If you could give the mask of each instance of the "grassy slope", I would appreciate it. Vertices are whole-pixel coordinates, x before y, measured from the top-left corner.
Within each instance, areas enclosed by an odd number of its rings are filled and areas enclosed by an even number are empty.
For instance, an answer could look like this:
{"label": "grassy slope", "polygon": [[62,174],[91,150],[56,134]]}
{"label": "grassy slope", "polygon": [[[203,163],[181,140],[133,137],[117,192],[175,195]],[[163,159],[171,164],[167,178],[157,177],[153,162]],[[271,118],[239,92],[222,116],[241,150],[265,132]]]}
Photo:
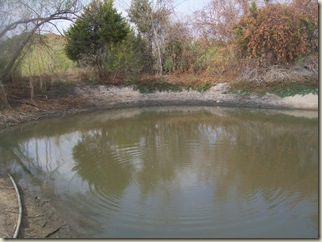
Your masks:
{"label": "grassy slope", "polygon": [[22,76],[26,76],[33,75],[31,76],[40,75],[53,74],[62,73],[67,71],[76,70],[76,65],[72,61],[68,59],[64,52],[65,39],[62,36],[53,34],[48,34],[40,37],[41,39],[36,38],[35,40],[36,44],[32,47],[24,59],[20,69]]}

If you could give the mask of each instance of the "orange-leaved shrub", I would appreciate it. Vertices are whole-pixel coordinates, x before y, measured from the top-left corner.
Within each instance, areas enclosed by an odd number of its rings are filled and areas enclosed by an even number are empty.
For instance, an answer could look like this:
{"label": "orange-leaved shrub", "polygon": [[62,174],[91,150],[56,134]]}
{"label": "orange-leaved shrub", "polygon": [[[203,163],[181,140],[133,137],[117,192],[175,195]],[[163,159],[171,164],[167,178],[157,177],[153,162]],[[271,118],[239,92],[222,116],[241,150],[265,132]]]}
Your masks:
{"label": "orange-leaved shrub", "polygon": [[287,64],[293,61],[298,57],[306,54],[310,51],[312,51],[311,40],[317,29],[317,23],[314,18],[310,18],[299,9],[291,5],[277,4],[267,4],[258,10],[254,3],[250,9],[250,14],[243,16],[235,29],[237,49],[239,54],[244,57],[250,57],[257,60],[257,64],[262,66],[276,64]]}

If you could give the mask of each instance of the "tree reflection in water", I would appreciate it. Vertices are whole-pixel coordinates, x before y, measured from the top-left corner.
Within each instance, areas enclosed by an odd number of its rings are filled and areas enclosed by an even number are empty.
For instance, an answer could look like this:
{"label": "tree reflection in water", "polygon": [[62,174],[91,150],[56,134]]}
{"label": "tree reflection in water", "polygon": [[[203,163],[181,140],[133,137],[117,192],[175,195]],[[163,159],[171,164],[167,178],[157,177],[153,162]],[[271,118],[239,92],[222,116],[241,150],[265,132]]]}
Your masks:
{"label": "tree reflection in water", "polygon": [[[61,166],[71,167],[71,177],[77,177],[87,184],[92,195],[100,196],[101,204],[108,198],[119,214],[127,199],[132,201],[132,208],[142,211],[148,209],[152,201],[158,217],[179,217],[191,212],[192,204],[195,203],[197,207],[208,206],[205,217],[213,214],[232,224],[234,215],[242,218],[249,210],[248,205],[254,205],[253,214],[261,214],[260,208],[272,213],[280,213],[285,210],[291,210],[296,207],[305,207],[307,202],[311,203],[312,212],[303,216],[309,216],[317,232],[318,218],[318,144],[317,119],[298,118],[287,115],[237,109],[215,109],[207,108],[195,110],[187,108],[174,111],[140,111],[126,112],[127,117],[101,113],[67,118],[63,121],[55,120],[40,123],[36,126],[13,132],[4,139],[0,139],[0,151],[6,167],[26,167],[33,175],[40,176],[51,171],[51,176],[69,183],[70,176],[63,177]],[[71,159],[64,159],[69,165],[58,161],[57,153],[64,153],[62,145],[65,141],[72,148]],[[46,143],[46,157],[54,157],[43,162],[38,149],[30,150],[31,139],[41,146]],[[67,197],[74,194],[65,194],[66,190],[60,188],[62,183],[52,181],[52,189]],[[109,213],[107,218],[112,227],[112,219],[117,220],[118,214]],[[130,194],[138,198],[130,198]],[[210,201],[212,205],[204,203]]]}

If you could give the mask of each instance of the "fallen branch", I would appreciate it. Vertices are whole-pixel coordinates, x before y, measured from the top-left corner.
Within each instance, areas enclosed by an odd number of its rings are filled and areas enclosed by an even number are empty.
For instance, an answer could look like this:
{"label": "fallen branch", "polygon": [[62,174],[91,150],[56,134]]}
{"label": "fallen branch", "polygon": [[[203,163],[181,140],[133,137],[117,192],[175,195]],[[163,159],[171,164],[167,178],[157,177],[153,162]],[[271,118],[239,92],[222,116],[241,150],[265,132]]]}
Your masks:
{"label": "fallen branch", "polygon": [[2,232],[0,233],[6,236],[5,238],[13,238],[11,236],[4,232]]}
{"label": "fallen branch", "polygon": [[59,228],[58,228],[51,232],[46,235],[45,238],[47,238],[59,231],[61,228],[60,226]]}
{"label": "fallen branch", "polygon": [[34,101],[34,100],[30,101],[22,101],[22,103],[33,106],[37,108],[38,108],[38,107]]}
{"label": "fallen branch", "polygon": [[44,228],[53,215],[53,214],[52,212],[48,218],[47,218],[45,222],[41,227]]}
{"label": "fallen branch", "polygon": [[37,108],[38,108],[38,107],[35,102],[35,101],[31,99],[30,101],[26,100],[22,100],[22,99],[14,95],[8,95],[6,96],[14,99],[15,99],[19,102],[25,104],[33,106]]}
{"label": "fallen branch", "polygon": [[44,214],[41,214],[33,216],[28,216],[28,218],[37,218],[43,216],[44,216]]}

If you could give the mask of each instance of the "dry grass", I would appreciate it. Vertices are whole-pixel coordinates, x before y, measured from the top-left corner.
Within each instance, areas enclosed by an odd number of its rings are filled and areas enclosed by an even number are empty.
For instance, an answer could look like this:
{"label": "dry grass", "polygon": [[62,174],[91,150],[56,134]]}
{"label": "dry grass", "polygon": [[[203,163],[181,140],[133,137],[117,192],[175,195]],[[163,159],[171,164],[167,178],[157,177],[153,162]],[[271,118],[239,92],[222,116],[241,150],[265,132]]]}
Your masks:
{"label": "dry grass", "polygon": [[239,75],[236,79],[238,81],[263,81],[267,82],[284,81],[289,81],[302,82],[306,80],[318,80],[318,58],[316,55],[312,55],[305,58],[297,60],[297,62],[292,64],[286,65],[273,65],[266,67],[258,67],[255,62],[249,60],[245,60],[242,67],[239,68],[241,71]]}

